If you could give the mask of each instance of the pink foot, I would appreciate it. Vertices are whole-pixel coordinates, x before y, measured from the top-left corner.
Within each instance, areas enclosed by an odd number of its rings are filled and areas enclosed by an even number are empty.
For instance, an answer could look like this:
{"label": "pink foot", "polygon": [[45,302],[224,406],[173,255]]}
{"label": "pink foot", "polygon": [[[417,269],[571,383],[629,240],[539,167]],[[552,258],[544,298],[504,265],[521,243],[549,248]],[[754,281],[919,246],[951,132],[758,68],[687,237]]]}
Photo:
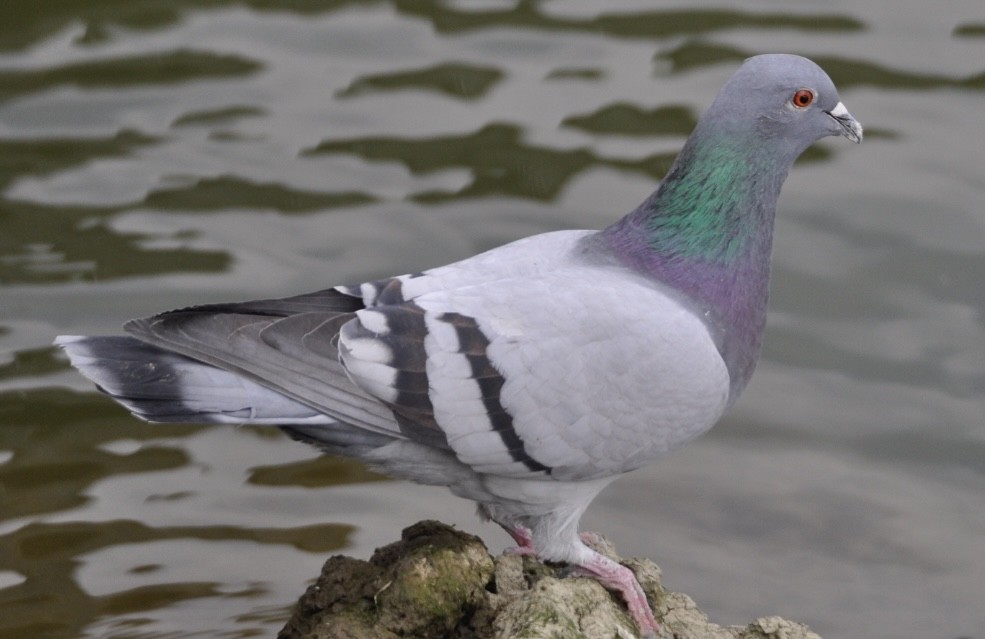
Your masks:
{"label": "pink foot", "polygon": [[593,556],[585,563],[572,567],[573,571],[596,579],[606,588],[620,593],[625,601],[630,615],[636,623],[645,639],[655,639],[660,630],[642,588],[632,571],[618,563],[600,554],[593,552]]}
{"label": "pink foot", "polygon": [[[587,549],[592,553],[586,562],[576,565],[571,565],[571,572],[595,579],[608,589],[618,592],[626,603],[629,614],[640,630],[644,639],[655,639],[660,630],[641,586],[631,570],[593,550]],[[513,539],[517,543],[516,547],[505,549],[506,553],[528,556],[536,556],[531,529],[517,525],[508,526],[500,524]],[[591,545],[602,545],[605,539],[597,533],[584,532],[579,534],[582,542]]]}

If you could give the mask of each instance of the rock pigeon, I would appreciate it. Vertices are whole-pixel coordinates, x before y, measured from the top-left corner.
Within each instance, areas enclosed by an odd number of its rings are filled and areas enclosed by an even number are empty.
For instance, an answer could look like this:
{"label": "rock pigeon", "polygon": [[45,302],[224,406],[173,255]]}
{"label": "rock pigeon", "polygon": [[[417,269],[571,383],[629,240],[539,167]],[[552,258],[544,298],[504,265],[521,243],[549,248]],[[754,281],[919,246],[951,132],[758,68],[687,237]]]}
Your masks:
{"label": "rock pigeon", "polygon": [[151,422],[245,423],[274,425],[328,453],[353,457],[390,476],[442,487],[478,503],[478,513],[502,526],[518,544],[515,551],[566,564],[621,594],[643,635],[653,637],[660,629],[632,571],[588,547],[577,532],[580,517],[594,497],[619,475],[646,465],[711,428],[747,385],[759,354],[765,322],[775,208],[781,186],[797,156],[822,137],[839,135],[860,143],[863,129],[846,109],[829,77],[812,61],[792,54],[752,56],[732,75],[698,123],[657,191],[622,219],[601,230],[565,230],[528,237],[455,263],[420,272],[284,298],[189,307],[126,323],[127,336],[61,336],[56,340],[76,368],[138,417]]}

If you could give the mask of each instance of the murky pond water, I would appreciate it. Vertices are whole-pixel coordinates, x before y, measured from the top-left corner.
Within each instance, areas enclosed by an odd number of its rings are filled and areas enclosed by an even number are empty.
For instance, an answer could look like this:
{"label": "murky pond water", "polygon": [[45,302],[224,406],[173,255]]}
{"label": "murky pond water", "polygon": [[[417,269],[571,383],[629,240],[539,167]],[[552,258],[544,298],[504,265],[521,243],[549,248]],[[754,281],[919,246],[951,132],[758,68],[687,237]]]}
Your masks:
{"label": "murky pond water", "polygon": [[440,518],[481,534],[495,551],[506,545],[505,534],[472,518],[471,506],[442,491],[382,480],[354,463],[325,458],[266,429],[143,425],[91,389],[49,345],[54,334],[114,333],[125,319],[193,303],[283,295],[432,266],[544,229],[602,227],[651,192],[701,110],[743,58],[766,50],[809,55],[830,71],[851,111],[867,126],[863,146],[826,139],[796,166],[781,199],[775,246],[773,297],[764,359],[744,398],[714,431],[664,462],[618,481],[591,507],[583,525],[609,534],[623,553],[649,556],[662,565],[668,586],[690,592],[722,624],[777,613],[807,622],[824,636],[866,639],[985,637],[985,175],[985,9],[980,0],[930,3],[859,0],[824,3],[462,0],[222,0],[29,2],[6,0],[0,14],[0,637],[273,637],[294,600],[331,552],[365,555],[419,518]]}

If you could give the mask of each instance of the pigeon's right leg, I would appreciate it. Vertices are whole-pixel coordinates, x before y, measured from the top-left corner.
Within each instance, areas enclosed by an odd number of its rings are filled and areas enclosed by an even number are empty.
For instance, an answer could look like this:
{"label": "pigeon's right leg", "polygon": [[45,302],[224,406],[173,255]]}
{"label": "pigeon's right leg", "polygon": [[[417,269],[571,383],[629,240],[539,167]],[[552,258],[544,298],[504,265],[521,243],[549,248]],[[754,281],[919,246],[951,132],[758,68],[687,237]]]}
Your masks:
{"label": "pigeon's right leg", "polygon": [[620,594],[625,602],[629,613],[646,639],[655,639],[660,630],[645,594],[637,579],[630,569],[611,559],[592,550],[589,555],[582,561],[571,566],[573,573],[596,579],[605,587]]}

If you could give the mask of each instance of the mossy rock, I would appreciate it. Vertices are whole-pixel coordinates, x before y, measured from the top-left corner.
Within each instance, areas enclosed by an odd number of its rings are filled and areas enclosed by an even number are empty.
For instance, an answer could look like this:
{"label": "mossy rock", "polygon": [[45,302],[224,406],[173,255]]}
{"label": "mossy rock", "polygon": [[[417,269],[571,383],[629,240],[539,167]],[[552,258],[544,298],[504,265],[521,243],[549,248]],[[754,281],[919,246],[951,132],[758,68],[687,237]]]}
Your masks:
{"label": "mossy rock", "polygon": [[369,562],[339,555],[331,557],[324,565],[317,581],[300,599],[289,622],[279,635],[279,639],[389,639],[399,637],[440,639],[448,636],[466,615],[479,608],[485,601],[487,587],[492,579],[494,563],[481,539],[436,522],[424,521],[405,529],[401,540],[377,550]]}
{"label": "mossy rock", "polygon": [[[401,540],[377,550],[368,562],[339,555],[327,560],[316,583],[304,593],[278,639],[629,639],[639,636],[622,603],[593,579],[566,576],[565,566],[546,565],[530,557],[506,554],[494,559],[480,539],[439,522],[423,521],[404,530]],[[647,559],[618,560],[609,544],[600,538],[596,549],[627,565],[636,575],[649,599],[666,639],[821,639],[804,625],[774,617],[763,617],[744,627],[711,624],[689,596],[663,590],[659,568]]]}

